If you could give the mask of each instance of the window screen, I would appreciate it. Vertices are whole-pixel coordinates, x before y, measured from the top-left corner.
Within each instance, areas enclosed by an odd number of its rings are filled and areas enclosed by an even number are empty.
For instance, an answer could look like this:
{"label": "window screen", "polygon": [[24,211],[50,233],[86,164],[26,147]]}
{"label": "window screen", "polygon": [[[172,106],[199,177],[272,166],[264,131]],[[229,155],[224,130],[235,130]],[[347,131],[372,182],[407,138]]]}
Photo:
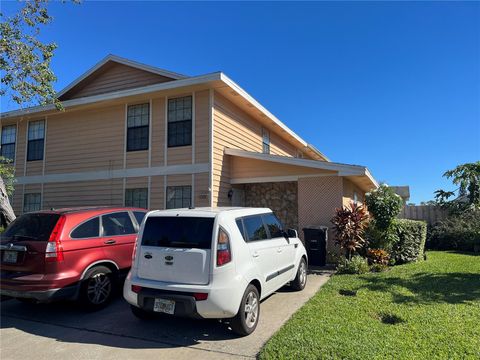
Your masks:
{"label": "window screen", "polygon": [[147,102],[146,104],[132,105],[128,106],[127,115],[127,151],[147,150],[149,145],[149,105]]}
{"label": "window screen", "polygon": [[114,236],[131,234],[135,233],[135,228],[134,230],[133,224],[129,215],[127,212],[120,212],[104,215],[102,217],[103,236]]}
{"label": "window screen", "polygon": [[191,186],[167,186],[167,201],[166,205],[167,209],[183,208],[187,208],[191,206]]}
{"label": "window screen", "polygon": [[144,208],[144,209],[148,208],[148,188],[137,188],[135,189],[126,189],[125,194],[125,206],[132,207]]}
{"label": "window screen", "polygon": [[44,120],[35,121],[29,122],[28,127],[28,136],[27,157],[27,161],[43,160],[44,148],[45,124]]}
{"label": "window screen", "polygon": [[185,97],[177,98],[168,100],[168,146],[171,147],[192,145],[192,96],[187,96]]}
{"label": "window screen", "polygon": [[13,162],[15,159],[15,153],[16,131],[16,125],[10,125],[2,127],[1,138],[0,156],[4,157],[4,158]]}
{"label": "window screen", "polygon": [[73,230],[71,234],[71,238],[75,239],[99,237],[99,217],[94,217],[96,218],[91,219],[80,225],[74,230]]}

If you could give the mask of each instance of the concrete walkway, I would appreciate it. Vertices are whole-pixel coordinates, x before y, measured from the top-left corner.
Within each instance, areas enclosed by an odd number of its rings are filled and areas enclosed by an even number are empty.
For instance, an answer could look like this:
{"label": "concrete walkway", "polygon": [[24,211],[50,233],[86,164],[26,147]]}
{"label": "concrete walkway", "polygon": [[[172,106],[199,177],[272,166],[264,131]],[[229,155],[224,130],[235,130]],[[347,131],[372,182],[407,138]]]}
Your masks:
{"label": "concrete walkway", "polygon": [[250,336],[238,338],[227,328],[226,324],[212,320],[196,320],[173,318],[163,318],[146,321],[137,320],[131,313],[128,305],[120,297],[104,310],[93,313],[86,313],[68,303],[61,303],[45,305],[30,305],[22,304],[15,300],[3,301],[1,307],[0,356],[1,360],[35,358],[35,360],[74,359],[189,359],[255,358],[263,345],[281,326],[296,311],[327,282],[332,272],[324,269],[309,274],[307,286],[302,292],[293,292],[285,287],[261,303],[260,321],[256,331]]}

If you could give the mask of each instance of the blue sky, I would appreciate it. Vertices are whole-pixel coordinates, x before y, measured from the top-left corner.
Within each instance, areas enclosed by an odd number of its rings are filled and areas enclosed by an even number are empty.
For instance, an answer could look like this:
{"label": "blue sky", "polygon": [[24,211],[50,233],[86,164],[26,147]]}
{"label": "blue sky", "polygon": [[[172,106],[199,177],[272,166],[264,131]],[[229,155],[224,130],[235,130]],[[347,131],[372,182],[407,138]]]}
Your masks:
{"label": "blue sky", "polygon": [[[58,46],[52,67],[58,77],[57,90],[62,88],[109,53],[189,75],[223,71],[308,142],[313,144],[334,161],[368,166],[375,177],[392,185],[410,185],[412,202],[431,200],[437,188],[452,189],[450,182],[442,177],[443,172],[461,163],[480,160],[480,2],[403,2],[231,3],[99,2],[87,1],[80,5],[52,3],[50,9],[55,21],[43,31],[43,39],[56,42]],[[19,6],[15,3],[2,2],[2,11],[9,13]],[[2,98],[2,111],[13,109],[14,105]]]}

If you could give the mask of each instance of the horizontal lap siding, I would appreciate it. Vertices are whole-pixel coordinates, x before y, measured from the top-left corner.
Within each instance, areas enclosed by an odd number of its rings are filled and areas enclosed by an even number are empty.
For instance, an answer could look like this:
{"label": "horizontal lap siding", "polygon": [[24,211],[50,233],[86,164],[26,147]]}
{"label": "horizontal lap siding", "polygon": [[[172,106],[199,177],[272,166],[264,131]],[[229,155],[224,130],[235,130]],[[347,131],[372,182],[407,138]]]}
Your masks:
{"label": "horizontal lap siding", "polygon": [[164,209],[164,195],[165,191],[164,184],[164,180],[165,176],[151,176],[151,187],[149,197],[150,195],[150,210],[159,210]]}
{"label": "horizontal lap siding", "polygon": [[183,146],[179,147],[176,147],[168,148],[167,153],[167,164],[170,165],[187,164],[191,164],[192,162],[192,146]]}
{"label": "horizontal lap siding", "polygon": [[165,99],[163,98],[152,99],[152,124],[151,128],[152,134],[152,139],[151,160],[152,166],[161,166],[165,165],[164,163],[165,141]]}
{"label": "horizontal lap siding", "polygon": [[95,110],[68,113],[49,118],[46,146],[46,165],[45,174],[79,172],[96,170],[119,169],[123,168],[124,140],[125,106],[121,105]]}
{"label": "horizontal lap siding", "polygon": [[144,150],[146,151],[139,151],[127,152],[126,155],[126,168],[139,168],[148,167],[148,150]]}
{"label": "horizontal lap siding", "polygon": [[26,174],[27,176],[40,175],[43,173],[43,161],[41,160],[37,160],[35,161],[27,161],[26,166]]}
{"label": "horizontal lap siding", "polygon": [[127,178],[126,181],[126,189],[141,188],[148,188],[148,177],[134,177],[132,178]]}
{"label": "horizontal lap siding", "polygon": [[26,142],[27,120],[17,120],[17,130],[16,151],[15,170],[16,176],[24,176],[24,168],[26,156]]}
{"label": "horizontal lap siding", "polygon": [[194,206],[197,207],[205,207],[210,205],[209,202],[209,173],[200,173],[194,175],[194,195],[195,199]]}
{"label": "horizontal lap siding", "polygon": [[112,180],[92,181],[86,181],[71,183],[58,183],[44,184],[43,206],[47,208],[53,207],[57,208],[61,207],[82,206],[123,206],[123,179],[110,179]]}
{"label": "horizontal lap siding", "polygon": [[84,82],[84,84],[80,83],[73,89],[62,96],[61,100],[78,98],[100,94],[121,90],[140,87],[173,80],[167,77],[141,70],[121,64],[114,64],[102,72]]}
{"label": "horizontal lap siding", "polygon": [[195,92],[195,163],[209,163],[209,147],[210,133],[209,129],[210,125],[209,119],[210,115],[209,90],[204,91]]}
{"label": "horizontal lap siding", "polygon": [[[213,206],[223,206],[230,205],[230,201],[227,196],[230,186],[230,168],[231,164],[228,156],[224,154],[224,148],[233,148],[262,153],[262,126],[253,118],[217,92],[214,93],[214,123],[213,130],[214,134],[213,155],[213,190],[212,188]],[[295,156],[296,149],[275,134],[271,132],[270,138],[271,142],[270,148],[271,154],[287,156]]]}

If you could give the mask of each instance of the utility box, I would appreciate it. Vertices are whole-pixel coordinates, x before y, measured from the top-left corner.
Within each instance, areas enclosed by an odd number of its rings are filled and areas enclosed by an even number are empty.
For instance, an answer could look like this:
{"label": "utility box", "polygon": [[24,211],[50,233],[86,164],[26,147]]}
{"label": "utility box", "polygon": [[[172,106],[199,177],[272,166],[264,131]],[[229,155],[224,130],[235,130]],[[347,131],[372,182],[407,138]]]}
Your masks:
{"label": "utility box", "polygon": [[303,229],[304,233],[305,246],[307,251],[309,265],[320,266],[325,266],[326,264],[327,247],[328,233],[328,226],[313,226],[311,227],[307,227]]}

